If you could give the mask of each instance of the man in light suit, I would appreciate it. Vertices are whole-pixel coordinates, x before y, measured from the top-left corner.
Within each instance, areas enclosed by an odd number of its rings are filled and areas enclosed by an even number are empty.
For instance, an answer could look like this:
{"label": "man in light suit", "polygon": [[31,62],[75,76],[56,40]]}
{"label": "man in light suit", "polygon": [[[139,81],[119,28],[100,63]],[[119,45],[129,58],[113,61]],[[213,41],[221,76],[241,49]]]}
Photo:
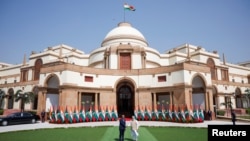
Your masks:
{"label": "man in light suit", "polygon": [[138,134],[139,124],[137,120],[136,120],[134,116],[132,116],[131,127],[131,135],[134,141],[137,141],[138,140],[139,132]]}

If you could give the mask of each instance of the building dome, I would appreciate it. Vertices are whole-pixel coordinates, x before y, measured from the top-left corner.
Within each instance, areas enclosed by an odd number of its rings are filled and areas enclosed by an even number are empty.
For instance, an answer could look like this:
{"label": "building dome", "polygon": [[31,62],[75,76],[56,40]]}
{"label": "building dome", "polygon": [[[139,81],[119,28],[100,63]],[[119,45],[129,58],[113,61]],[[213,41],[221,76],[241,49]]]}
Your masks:
{"label": "building dome", "polygon": [[129,43],[133,45],[148,46],[148,44],[145,38],[142,34],[141,32],[136,29],[132,27],[130,23],[122,22],[118,24],[118,26],[111,30],[106,36],[103,41],[101,46],[108,46],[118,44],[125,44]]}

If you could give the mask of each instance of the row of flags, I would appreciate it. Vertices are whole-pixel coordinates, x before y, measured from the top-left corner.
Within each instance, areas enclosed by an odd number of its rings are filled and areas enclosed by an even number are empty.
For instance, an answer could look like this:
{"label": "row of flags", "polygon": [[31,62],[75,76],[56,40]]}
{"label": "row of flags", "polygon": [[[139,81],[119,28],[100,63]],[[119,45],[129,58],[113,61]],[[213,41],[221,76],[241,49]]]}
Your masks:
{"label": "row of flags", "polygon": [[85,111],[85,108],[82,107],[79,111],[76,105],[73,109],[73,107],[68,107],[67,105],[65,109],[61,106],[55,107],[51,106],[49,110],[49,117],[50,123],[76,123],[81,122],[100,121],[114,121],[118,119],[118,114],[115,106],[111,108],[111,107],[104,108],[104,107],[98,110],[99,109],[94,109],[90,108],[89,110]]}
{"label": "row of flags", "polygon": [[160,109],[156,109],[152,111],[147,108],[145,109],[135,109],[134,111],[134,115],[138,121],[139,120],[141,121],[156,120],[174,122],[192,123],[203,122],[205,117],[204,112],[202,108],[188,109],[187,107],[183,108],[175,108],[173,109],[169,107],[170,108],[163,109],[165,108]]}
{"label": "row of flags", "polygon": [[[161,107],[151,111],[151,109],[147,106],[141,106],[140,108],[136,106],[134,110],[134,115],[137,120],[144,121],[152,120],[153,121],[162,121],[177,122],[190,123],[203,122],[204,120],[204,111],[202,107],[200,106],[194,106],[194,108],[181,105],[173,105],[166,108]],[[51,106],[49,114],[50,122],[51,123],[76,123],[80,122],[101,121],[114,121],[118,120],[118,113],[116,107],[117,106],[103,106],[99,109],[90,109],[86,111],[84,107],[82,107],[79,111],[76,105],[73,109],[73,107],[68,107],[67,105],[65,109],[61,106],[55,107]]]}

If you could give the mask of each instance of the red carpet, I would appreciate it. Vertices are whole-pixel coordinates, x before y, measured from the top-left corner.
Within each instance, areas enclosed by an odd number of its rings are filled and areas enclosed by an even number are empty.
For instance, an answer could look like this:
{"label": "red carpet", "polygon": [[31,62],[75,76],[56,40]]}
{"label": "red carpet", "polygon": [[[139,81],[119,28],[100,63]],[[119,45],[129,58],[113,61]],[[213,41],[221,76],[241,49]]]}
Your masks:
{"label": "red carpet", "polygon": [[125,117],[126,121],[131,121],[133,119],[131,118],[126,118]]}
{"label": "red carpet", "polygon": [[[133,119],[131,118],[125,118],[126,121],[131,121]],[[120,119],[121,118],[117,119],[120,120]]]}

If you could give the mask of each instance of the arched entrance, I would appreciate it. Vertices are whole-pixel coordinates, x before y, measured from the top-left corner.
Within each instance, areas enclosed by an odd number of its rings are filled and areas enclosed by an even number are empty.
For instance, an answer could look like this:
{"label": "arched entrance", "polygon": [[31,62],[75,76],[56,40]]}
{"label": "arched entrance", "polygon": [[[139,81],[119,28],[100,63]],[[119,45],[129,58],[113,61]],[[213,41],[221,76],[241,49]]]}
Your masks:
{"label": "arched entrance", "polygon": [[59,87],[60,83],[58,78],[57,75],[53,74],[49,75],[51,76],[48,76],[46,83],[47,81],[47,87],[46,102],[45,109],[48,110],[53,106],[55,109],[58,105],[59,107]]}
{"label": "arched entrance", "polygon": [[203,106],[201,107],[205,108],[205,88],[206,90],[205,84],[201,76],[198,75],[194,77],[192,81],[192,102],[193,106]]}
{"label": "arched entrance", "polygon": [[133,115],[134,103],[134,87],[131,83],[125,82],[120,83],[117,87],[117,107],[119,118],[123,113],[125,116],[126,117],[131,117]]}

